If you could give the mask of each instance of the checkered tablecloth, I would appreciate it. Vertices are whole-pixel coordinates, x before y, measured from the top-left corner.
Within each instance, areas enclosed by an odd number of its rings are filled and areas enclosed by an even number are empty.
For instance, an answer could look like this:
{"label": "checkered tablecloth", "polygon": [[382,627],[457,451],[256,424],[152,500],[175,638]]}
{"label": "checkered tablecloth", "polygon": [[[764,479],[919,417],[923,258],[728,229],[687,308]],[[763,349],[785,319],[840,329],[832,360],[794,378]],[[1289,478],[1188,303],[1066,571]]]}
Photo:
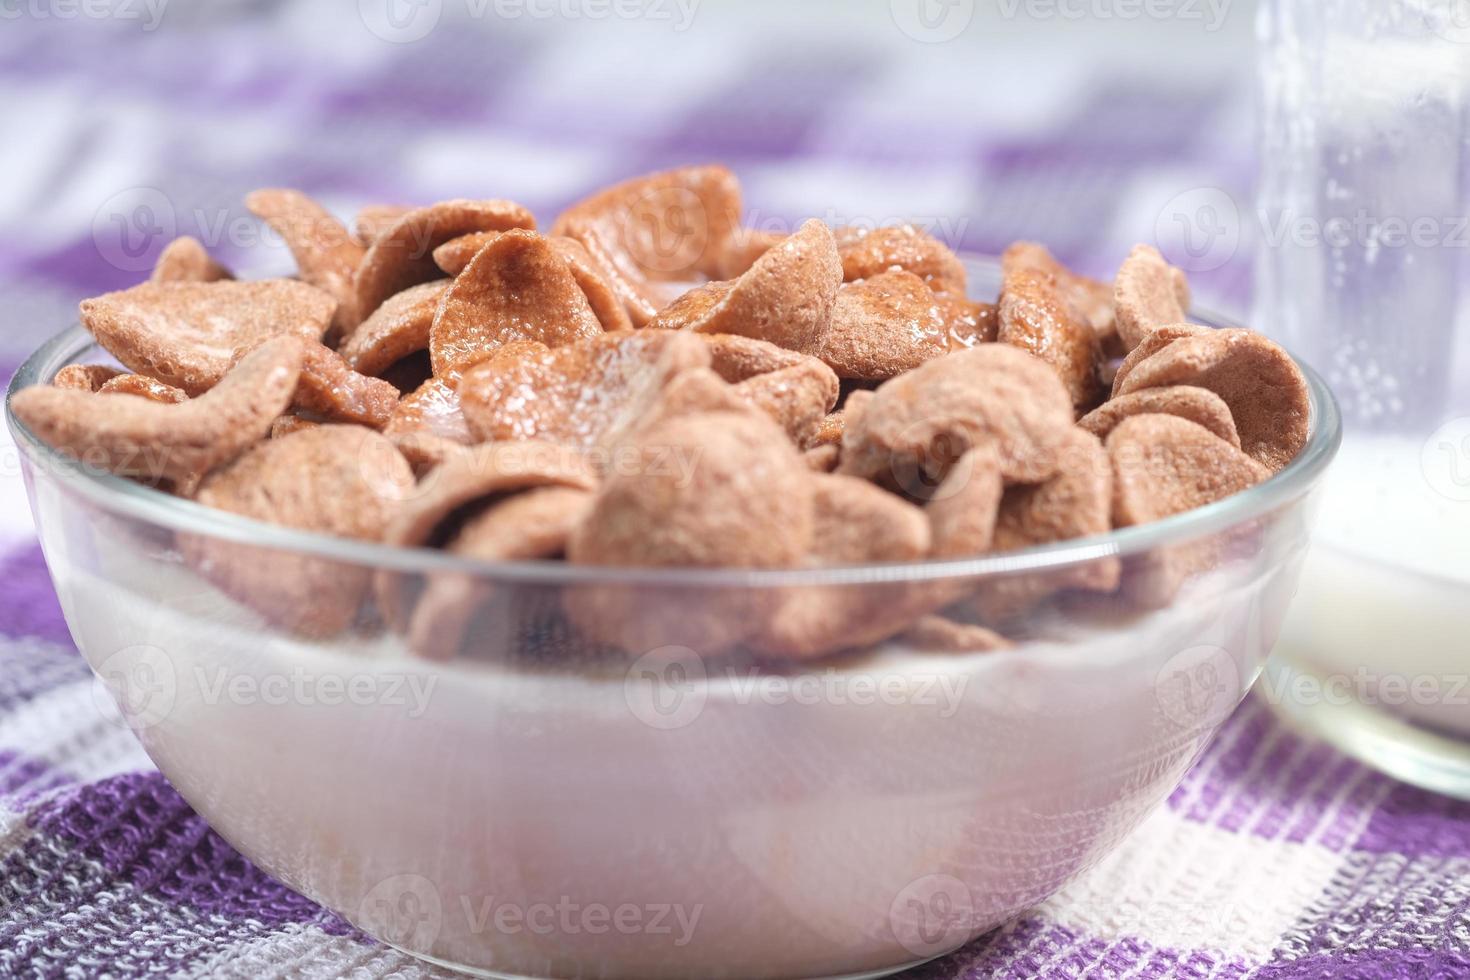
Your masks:
{"label": "checkered tablecloth", "polygon": [[[72,319],[78,298],[135,282],[168,237],[190,232],[230,263],[260,263],[256,228],[238,202],[257,185],[301,186],[345,214],[363,202],[506,195],[546,215],[598,183],[675,163],[724,160],[743,176],[752,220],[926,221],[957,247],[994,251],[1016,237],[1039,238],[1086,271],[1106,272],[1134,241],[1168,237],[1177,214],[1204,199],[1244,208],[1251,172],[1247,47],[1215,52],[1226,36],[1101,59],[1088,35],[1002,21],[946,22],[976,7],[962,0],[918,21],[902,0],[844,5],[643,1],[637,23],[599,22],[574,4],[549,19],[453,0],[401,5],[392,19],[371,0],[308,5],[111,0],[93,7],[41,1],[0,5],[0,278],[5,296],[0,356],[12,364]],[[1090,874],[1017,922],[912,975],[926,977],[1470,977],[1470,808],[1395,783],[1285,730],[1263,706],[1248,701],[1164,808]],[[253,868],[202,822],[151,765],[129,733],[106,720],[58,609],[31,527],[12,448],[7,445],[0,512],[0,976],[430,976],[432,971],[371,941]],[[1233,239],[1193,262],[1202,298],[1229,309],[1246,305],[1250,266]]]}

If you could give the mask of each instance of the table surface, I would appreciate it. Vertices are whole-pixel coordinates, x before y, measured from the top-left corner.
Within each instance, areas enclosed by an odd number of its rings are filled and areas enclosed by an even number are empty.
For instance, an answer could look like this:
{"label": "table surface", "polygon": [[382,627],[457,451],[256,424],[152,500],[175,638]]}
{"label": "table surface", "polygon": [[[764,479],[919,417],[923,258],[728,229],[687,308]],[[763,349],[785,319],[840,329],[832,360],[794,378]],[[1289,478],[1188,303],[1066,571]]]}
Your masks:
{"label": "table surface", "polygon": [[[1239,9],[1218,32],[1158,23],[1124,41],[1113,26],[975,19],[942,44],[896,0],[850,22],[819,3],[777,25],[770,5],[709,2],[685,25],[653,16],[689,8],[661,2],[638,24],[486,22],[438,1],[426,7],[441,18],[420,38],[392,37],[369,15],[326,24],[302,5],[167,11],[161,28],[24,14],[0,30],[0,274],[7,306],[0,358],[12,363],[73,318],[78,298],[134,283],[172,233],[196,234],[231,264],[244,261],[256,235],[239,200],[257,185],[301,186],[344,214],[363,202],[506,195],[546,216],[593,185],[675,163],[725,160],[743,176],[752,220],[929,221],[957,246],[992,251],[1021,236],[1041,240],[1082,269],[1106,274],[1134,241],[1161,238],[1202,199],[1250,213],[1249,51]],[[1285,729],[1254,699],[1240,710],[1166,805],[1094,871],[1016,923],[912,974],[917,977],[1301,977],[1470,976],[1470,807],[1395,783]],[[434,976],[255,870],[196,817],[123,729],[107,721],[60,615],[31,527],[12,447],[6,442],[0,508],[0,975]],[[1239,311],[1249,297],[1248,234],[1195,264],[1198,295]]]}

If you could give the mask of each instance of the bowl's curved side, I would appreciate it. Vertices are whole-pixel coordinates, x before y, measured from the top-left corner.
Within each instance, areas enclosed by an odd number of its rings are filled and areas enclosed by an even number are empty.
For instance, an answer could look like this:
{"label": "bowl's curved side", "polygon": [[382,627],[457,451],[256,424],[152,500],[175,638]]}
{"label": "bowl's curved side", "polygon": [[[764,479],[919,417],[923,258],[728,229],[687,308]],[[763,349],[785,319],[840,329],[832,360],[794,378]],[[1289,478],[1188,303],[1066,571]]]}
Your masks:
{"label": "bowl's curved side", "polygon": [[1269,544],[1199,580],[1171,608],[1070,641],[954,659],[889,648],[905,667],[878,661],[774,677],[735,671],[693,683],[631,672],[610,681],[518,667],[424,663],[405,657],[392,639],[309,644],[275,632],[195,577],[163,542],[140,548],[150,529],[118,529],[115,517],[76,506],[44,475],[35,484],[47,553],[76,641],[116,695],[158,767],[212,826],[265,870],[384,940],[451,963],[521,976],[810,978],[895,968],[955,946],[1040,902],[1102,857],[1173,789],[1211,733],[1253,681],[1274,636],[1305,538],[1301,503],[1256,530]]}

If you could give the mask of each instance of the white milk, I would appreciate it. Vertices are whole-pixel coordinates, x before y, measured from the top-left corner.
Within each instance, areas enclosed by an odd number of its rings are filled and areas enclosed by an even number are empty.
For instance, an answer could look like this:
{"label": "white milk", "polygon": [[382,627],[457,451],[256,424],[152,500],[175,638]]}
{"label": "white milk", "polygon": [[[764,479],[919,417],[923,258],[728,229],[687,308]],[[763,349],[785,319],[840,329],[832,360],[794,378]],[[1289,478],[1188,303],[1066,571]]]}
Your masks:
{"label": "white milk", "polygon": [[[1454,469],[1461,447],[1448,456],[1443,439],[1421,444],[1411,440],[1365,438],[1348,442],[1329,477],[1314,543],[1282,642],[1282,650],[1325,680],[1323,689],[1307,691],[1332,703],[1347,697],[1438,730],[1470,735],[1470,518],[1470,502],[1455,499]],[[1459,463],[1466,480],[1461,496],[1470,496],[1470,473]]]}

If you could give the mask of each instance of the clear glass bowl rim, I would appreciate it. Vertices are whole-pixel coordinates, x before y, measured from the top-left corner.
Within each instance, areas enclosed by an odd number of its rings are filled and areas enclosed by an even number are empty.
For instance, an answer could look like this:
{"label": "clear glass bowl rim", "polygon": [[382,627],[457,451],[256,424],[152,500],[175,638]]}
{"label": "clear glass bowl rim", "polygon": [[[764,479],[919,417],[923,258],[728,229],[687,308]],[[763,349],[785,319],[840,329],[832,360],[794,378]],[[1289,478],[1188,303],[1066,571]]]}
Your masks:
{"label": "clear glass bowl rim", "polygon": [[[1297,359],[1310,385],[1311,419],[1309,440],[1293,462],[1262,484],[1212,504],[1141,526],[1009,552],[972,558],[798,569],[656,568],[572,565],[563,561],[494,562],[460,557],[435,549],[398,547],[287,528],[211,508],[86,466],[42,443],[11,411],[10,398],[20,389],[44,382],[95,344],[91,336],[78,322],[45,342],[23,363],[12,378],[6,394],[6,420],[19,448],[40,468],[89,501],[109,511],[173,531],[403,573],[462,573],[486,580],[548,586],[607,583],[675,588],[768,588],[886,584],[1005,576],[1065,568],[1114,556],[1122,557],[1192,540],[1247,522],[1301,497],[1314,486],[1338,450],[1342,438],[1340,413],[1333,394],[1317,373]],[[999,285],[999,265],[992,257],[965,255],[966,266]],[[1191,311],[1192,321],[1214,327],[1239,326],[1226,318],[1197,309]]]}

